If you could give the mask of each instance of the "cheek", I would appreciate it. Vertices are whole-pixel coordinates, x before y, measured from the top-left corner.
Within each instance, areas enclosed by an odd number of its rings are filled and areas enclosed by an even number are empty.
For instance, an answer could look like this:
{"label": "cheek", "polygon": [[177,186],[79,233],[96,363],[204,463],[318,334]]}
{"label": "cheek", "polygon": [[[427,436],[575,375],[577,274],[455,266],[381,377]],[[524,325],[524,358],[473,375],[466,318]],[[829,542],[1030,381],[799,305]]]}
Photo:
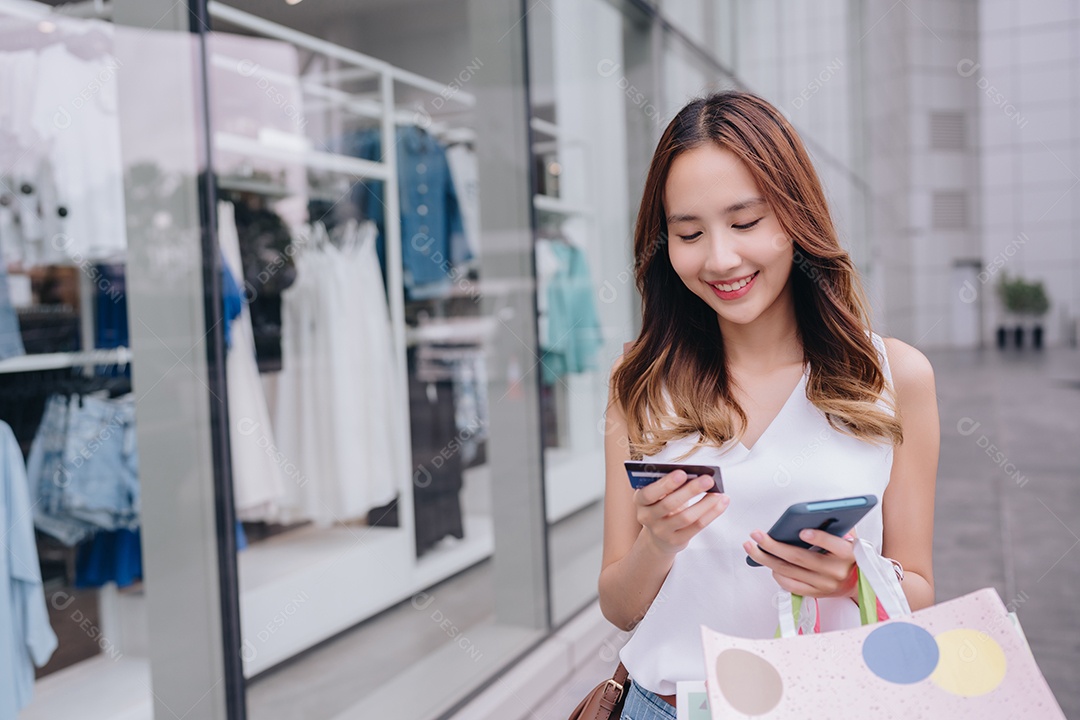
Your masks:
{"label": "cheek", "polygon": [[668,256],[671,264],[677,275],[685,279],[689,276],[694,276],[697,272],[697,262],[693,250],[693,246],[683,245],[669,245]]}

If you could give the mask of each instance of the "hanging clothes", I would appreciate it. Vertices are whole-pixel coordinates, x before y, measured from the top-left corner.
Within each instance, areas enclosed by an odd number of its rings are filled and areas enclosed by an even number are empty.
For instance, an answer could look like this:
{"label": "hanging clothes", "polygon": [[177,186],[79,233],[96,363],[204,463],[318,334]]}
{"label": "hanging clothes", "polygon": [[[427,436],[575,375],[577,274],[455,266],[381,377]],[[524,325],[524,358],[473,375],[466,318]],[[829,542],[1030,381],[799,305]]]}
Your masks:
{"label": "hanging clothes", "polygon": [[[438,141],[424,130],[413,125],[397,128],[396,140],[404,283],[410,298],[419,299],[442,295],[451,285],[451,279],[460,273],[459,267],[473,258],[465,233],[461,209],[444,148]],[[355,185],[354,200],[366,217],[376,223],[379,232],[377,249],[380,265],[385,268],[385,251],[382,240],[384,232],[384,191],[382,182],[362,182]],[[347,135],[342,142],[342,153],[369,160],[381,160],[381,131],[368,130]]]}
{"label": "hanging clothes", "polygon": [[[413,465],[413,498],[416,551],[418,557],[429,551],[440,541],[447,537],[464,538],[463,512],[460,496],[463,485],[464,457],[461,451],[447,452],[459,443],[461,436],[457,427],[453,375],[448,373],[433,373],[429,378],[420,370],[419,348],[408,348],[410,426],[412,443],[411,453]],[[400,501],[396,499],[385,505],[372,509],[368,516],[369,526],[400,526]]]}
{"label": "hanging clothes", "polygon": [[[470,467],[482,461],[481,450],[488,436],[488,418],[486,350],[482,343],[423,343],[416,346],[416,378],[423,383],[436,383],[448,380],[452,381],[456,433],[455,440],[460,449],[464,467]],[[421,416],[422,421],[427,414]]]}
{"label": "hanging clothes", "polygon": [[596,354],[602,344],[600,323],[594,299],[595,295],[586,255],[580,248],[564,239],[538,238],[535,245],[540,318],[539,325],[543,383],[550,385],[566,374],[579,373],[596,368]]}
{"label": "hanging clothes", "polygon": [[437,382],[424,382],[416,369],[416,349],[409,349],[409,395],[414,471],[414,505],[417,553],[421,555],[447,536],[464,538],[464,528],[460,493],[463,487],[464,458],[460,452],[455,452],[446,457],[446,450],[458,436],[453,380],[449,376]]}
{"label": "hanging clothes", "polygon": [[102,530],[135,529],[139,522],[138,458],[136,449],[134,396],[130,395],[114,399],[83,395],[62,396],[58,394],[50,397],[27,461],[26,470],[34,499],[34,523],[38,530],[50,535],[67,545],[75,545]]}
{"label": "hanging clothes", "polygon": [[446,148],[446,156],[461,213],[464,235],[471,259],[476,260],[480,254],[480,242],[479,165],[475,150],[465,143],[455,143]]}
{"label": "hanging clothes", "polygon": [[0,421],[0,537],[4,538],[0,552],[0,622],[5,626],[0,635],[0,718],[14,718],[31,700],[34,678],[34,666],[41,667],[47,663],[57,646],[57,640],[49,622],[33,529],[30,494],[21,451],[9,426]]}
{"label": "hanging clothes", "polygon": [[6,264],[0,258],[0,360],[11,357],[24,355],[25,351],[17,315],[11,301],[6,270]]}
{"label": "hanging clothes", "polygon": [[94,268],[96,273],[94,310],[95,314],[95,348],[113,348],[129,346],[129,333],[128,312],[126,300],[126,277],[124,265],[119,263],[97,264]]}
{"label": "hanging clothes", "polygon": [[374,224],[345,224],[339,247],[331,243],[324,227],[318,223],[296,242],[297,281],[282,294],[282,345],[283,369],[279,378],[275,428],[288,478],[281,516],[287,521],[312,520],[321,525],[364,517],[371,508],[392,500],[401,481],[407,476],[403,404],[385,294],[377,263]]}
{"label": "hanging clothes", "polygon": [[[285,480],[281,465],[274,457],[277,445],[256,360],[253,332],[249,308],[240,301],[236,318],[231,324],[229,335],[230,346],[226,359],[226,370],[229,410],[233,486],[237,518],[248,521],[277,519],[279,505],[285,494]],[[218,202],[218,234],[226,272],[242,278],[243,268],[233,203]]]}
{"label": "hanging clothes", "polygon": [[265,209],[253,208],[239,202],[233,205],[233,214],[241,251],[242,271],[237,277],[242,283],[247,300],[259,368],[263,371],[278,371],[281,367],[281,293],[295,281],[295,269],[292,257],[291,236],[282,218],[274,212]]}
{"label": "hanging clothes", "polygon": [[55,17],[51,22],[60,26],[52,34],[37,33],[35,24],[27,24],[28,36],[36,39],[38,47],[0,54],[0,125],[6,129],[4,157],[14,155],[3,165],[18,192],[16,213],[20,232],[18,258],[28,264],[69,262],[72,256],[95,260],[125,251],[126,243],[123,166],[121,157],[116,75],[120,65],[113,53],[113,29],[111,23],[87,20],[69,21]]}

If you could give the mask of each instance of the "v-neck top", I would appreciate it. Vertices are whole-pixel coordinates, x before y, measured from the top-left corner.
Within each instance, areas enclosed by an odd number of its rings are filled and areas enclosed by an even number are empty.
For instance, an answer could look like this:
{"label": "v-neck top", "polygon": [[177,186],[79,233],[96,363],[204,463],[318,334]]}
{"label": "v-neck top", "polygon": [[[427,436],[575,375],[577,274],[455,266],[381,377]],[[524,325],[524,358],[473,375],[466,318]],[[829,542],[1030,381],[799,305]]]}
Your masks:
{"label": "v-neck top", "polygon": [[[679,460],[698,440],[697,434],[676,439],[645,460],[713,465],[720,466],[724,490],[731,500],[728,509],[694,537],[676,556],[662,588],[619,656],[636,683],[653,692],[666,695],[675,693],[677,680],[705,680],[701,625],[736,637],[773,638],[778,622],[776,599],[780,589],[768,568],[748,566],[743,545],[755,528],[767,532],[790,504],[874,493],[880,502],[855,526],[859,537],[871,541],[880,554],[883,528],[880,504],[892,470],[893,448],[888,442],[872,443],[843,434],[829,425],[826,415],[806,398],[807,367],[791,396],[751,448],[733,440],[720,447],[704,446]],[[824,598],[818,601],[822,630],[859,626],[858,607],[847,598]],[[883,340],[873,332],[870,337],[880,357],[887,385],[893,384]],[[891,412],[884,400],[878,402],[886,412]]]}

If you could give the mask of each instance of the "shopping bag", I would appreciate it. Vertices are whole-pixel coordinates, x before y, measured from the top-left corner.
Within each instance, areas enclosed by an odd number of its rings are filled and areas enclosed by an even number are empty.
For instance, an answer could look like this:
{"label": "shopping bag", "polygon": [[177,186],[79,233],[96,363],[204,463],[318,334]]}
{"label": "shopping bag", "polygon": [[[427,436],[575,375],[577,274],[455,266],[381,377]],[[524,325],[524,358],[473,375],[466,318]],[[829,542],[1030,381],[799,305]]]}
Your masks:
{"label": "shopping bag", "polygon": [[862,626],[820,634],[809,631],[799,611],[814,606],[795,595],[790,605],[780,602],[780,638],[752,639],[724,635],[702,626],[708,696],[713,720],[740,718],[874,717],[883,719],[946,718],[1020,718],[1065,720],[1016,623],[992,587],[912,613],[892,568],[865,540],[856,540],[855,554],[859,569],[859,603]]}

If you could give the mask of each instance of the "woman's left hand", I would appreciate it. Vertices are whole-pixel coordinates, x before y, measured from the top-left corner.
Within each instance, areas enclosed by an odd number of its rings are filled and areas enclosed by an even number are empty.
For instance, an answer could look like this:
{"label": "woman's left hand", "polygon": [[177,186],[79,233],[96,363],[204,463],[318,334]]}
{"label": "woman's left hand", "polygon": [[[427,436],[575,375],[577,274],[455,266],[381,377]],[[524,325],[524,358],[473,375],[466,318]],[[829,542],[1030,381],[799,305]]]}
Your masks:
{"label": "woman's left hand", "polygon": [[[773,577],[783,590],[806,597],[854,597],[857,583],[853,541],[821,530],[804,530],[800,535],[802,540],[827,551],[823,553],[779,542],[759,529],[750,534],[754,541],[744,542],[744,548],[749,556],[757,562],[773,570]],[[846,537],[854,537],[854,531]]]}

